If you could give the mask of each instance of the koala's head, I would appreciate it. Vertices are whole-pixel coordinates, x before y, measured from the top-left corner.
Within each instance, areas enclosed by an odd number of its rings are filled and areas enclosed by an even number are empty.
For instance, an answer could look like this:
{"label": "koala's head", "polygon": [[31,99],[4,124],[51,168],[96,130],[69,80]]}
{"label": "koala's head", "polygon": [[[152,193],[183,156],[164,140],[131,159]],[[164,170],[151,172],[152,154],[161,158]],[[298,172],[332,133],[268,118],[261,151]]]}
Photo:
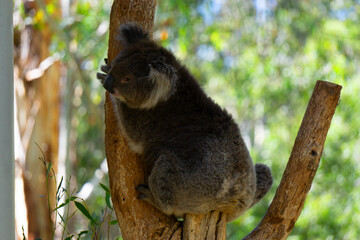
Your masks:
{"label": "koala's head", "polygon": [[176,71],[173,65],[176,61],[171,53],[151,40],[147,32],[139,26],[135,24],[125,24],[120,27],[118,40],[121,41],[123,48],[111,64],[109,72],[103,82],[104,88],[111,94],[119,99],[130,107],[134,108],[149,109],[155,106],[160,102],[168,100],[175,91],[177,78]]}

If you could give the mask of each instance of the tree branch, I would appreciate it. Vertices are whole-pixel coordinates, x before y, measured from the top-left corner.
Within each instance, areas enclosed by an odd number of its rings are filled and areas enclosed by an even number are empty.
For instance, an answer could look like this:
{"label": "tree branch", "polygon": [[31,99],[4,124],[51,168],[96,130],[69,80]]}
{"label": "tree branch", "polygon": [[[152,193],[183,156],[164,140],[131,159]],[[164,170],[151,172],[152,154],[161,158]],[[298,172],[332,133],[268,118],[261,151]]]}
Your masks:
{"label": "tree branch", "polygon": [[183,233],[183,240],[196,240],[200,239],[211,240],[226,240],[226,215],[218,211],[213,211],[205,215],[187,214],[184,222]]}
{"label": "tree branch", "polygon": [[302,210],[307,194],[310,190],[313,179],[318,168],[328,130],[337,105],[340,97],[341,86],[339,85],[323,81],[318,81],[315,87],[304,117],[297,136],[290,158],[275,196],[265,216],[259,224],[249,235],[244,238],[246,240],[253,239],[286,239],[292,230]]}

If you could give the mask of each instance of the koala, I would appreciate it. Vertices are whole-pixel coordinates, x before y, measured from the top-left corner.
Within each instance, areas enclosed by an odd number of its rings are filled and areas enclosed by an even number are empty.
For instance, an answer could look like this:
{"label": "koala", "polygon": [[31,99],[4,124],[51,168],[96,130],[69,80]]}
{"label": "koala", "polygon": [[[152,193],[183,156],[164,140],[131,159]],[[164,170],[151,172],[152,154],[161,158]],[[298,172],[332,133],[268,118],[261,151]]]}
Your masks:
{"label": "koala", "polygon": [[168,215],[183,217],[185,213],[203,214],[213,210],[217,210],[227,214],[227,220],[232,221],[265,196],[272,184],[271,170],[265,164],[258,164],[254,165],[241,135],[238,127],[231,115],[224,110],[205,94],[196,80],[171,52],[154,42],[146,31],[136,24],[129,23],[120,26],[118,39],[123,47],[121,51],[113,61],[101,67],[102,73],[97,73],[97,77],[108,92],[116,98],[120,129],[125,137],[131,150],[140,155],[145,166],[147,179],[145,183],[137,186],[138,198],[146,201]]}

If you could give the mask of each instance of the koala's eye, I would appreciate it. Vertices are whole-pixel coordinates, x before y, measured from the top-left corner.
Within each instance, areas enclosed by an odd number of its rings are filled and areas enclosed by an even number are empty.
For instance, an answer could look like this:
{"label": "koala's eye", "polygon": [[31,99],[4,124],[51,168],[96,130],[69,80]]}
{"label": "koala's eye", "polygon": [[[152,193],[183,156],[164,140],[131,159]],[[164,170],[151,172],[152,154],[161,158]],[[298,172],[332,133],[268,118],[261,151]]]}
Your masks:
{"label": "koala's eye", "polygon": [[132,75],[127,75],[125,76],[121,79],[122,84],[123,83],[126,83],[131,82],[134,78],[134,76]]}

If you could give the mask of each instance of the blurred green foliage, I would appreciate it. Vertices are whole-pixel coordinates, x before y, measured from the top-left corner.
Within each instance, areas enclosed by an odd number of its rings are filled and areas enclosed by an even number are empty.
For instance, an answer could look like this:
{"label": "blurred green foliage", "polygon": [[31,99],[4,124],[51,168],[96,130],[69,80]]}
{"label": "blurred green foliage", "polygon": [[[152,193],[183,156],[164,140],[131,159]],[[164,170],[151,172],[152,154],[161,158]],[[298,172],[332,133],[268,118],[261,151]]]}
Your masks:
{"label": "blurred green foliage", "polygon": [[[360,234],[360,167],[360,132],[359,128],[360,106],[360,27],[360,5],[358,0],[315,1],[273,0],[240,1],[232,0],[170,0],[159,1],[154,36],[162,44],[173,51],[188,67],[211,97],[231,113],[239,124],[254,161],[268,164],[273,171],[274,185],[265,198],[240,218],[228,225],[228,239],[240,239],[246,235],[259,223],[276,191],[290,154],[298,130],[316,81],[321,79],[343,85],[341,100],[333,118],[318,171],[302,212],[289,239],[356,239]],[[68,41],[55,36],[51,50],[60,53],[68,71],[68,77],[76,79],[72,82],[73,96],[71,106],[73,113],[71,118],[72,126],[76,131],[76,148],[77,160],[72,173],[77,176],[79,188],[93,176],[104,156],[103,118],[94,115],[102,111],[104,92],[94,75],[102,63],[102,58],[106,55],[107,41],[106,32],[111,4],[106,0],[92,1],[81,0],[73,3],[67,16],[58,21],[60,30],[66,33]],[[97,190],[89,204],[92,209],[105,207],[101,190]],[[85,84],[78,80],[80,71],[75,66],[74,53],[80,63],[81,69],[86,73]],[[91,110],[90,105],[96,105],[97,113]],[[83,94],[87,87],[89,95]]]}
{"label": "blurred green foliage", "polygon": [[343,85],[340,104],[337,109],[329,131],[321,162],[303,210],[289,239],[356,239],[360,234],[360,206],[358,202],[360,195],[360,175],[359,162],[360,132],[359,128],[360,106],[360,70],[359,66],[360,54],[359,1],[289,1],[263,0],[251,1],[219,0],[209,1],[160,1],[158,12],[157,27],[169,31],[169,38],[163,43],[175,52],[202,84],[207,93],[234,115],[239,124],[254,161],[269,164],[275,177],[274,185],[266,198],[241,217],[228,226],[228,239],[240,239],[250,232],[260,221],[274,195],[291,152],[294,141],[313,89],[317,80],[324,80]]}

